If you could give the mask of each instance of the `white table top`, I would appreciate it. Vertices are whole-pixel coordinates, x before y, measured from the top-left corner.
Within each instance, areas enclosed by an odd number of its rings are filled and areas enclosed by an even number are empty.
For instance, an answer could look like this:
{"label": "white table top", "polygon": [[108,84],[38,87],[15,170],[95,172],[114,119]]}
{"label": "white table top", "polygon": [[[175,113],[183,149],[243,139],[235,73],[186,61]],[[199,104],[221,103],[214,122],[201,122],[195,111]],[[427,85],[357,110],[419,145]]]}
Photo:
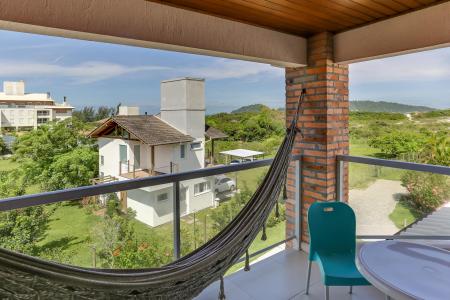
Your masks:
{"label": "white table top", "polygon": [[397,300],[410,299],[450,299],[450,252],[445,250],[425,245],[399,241],[391,240],[364,244],[359,250],[356,263],[359,270],[366,279],[376,287],[386,294]]}

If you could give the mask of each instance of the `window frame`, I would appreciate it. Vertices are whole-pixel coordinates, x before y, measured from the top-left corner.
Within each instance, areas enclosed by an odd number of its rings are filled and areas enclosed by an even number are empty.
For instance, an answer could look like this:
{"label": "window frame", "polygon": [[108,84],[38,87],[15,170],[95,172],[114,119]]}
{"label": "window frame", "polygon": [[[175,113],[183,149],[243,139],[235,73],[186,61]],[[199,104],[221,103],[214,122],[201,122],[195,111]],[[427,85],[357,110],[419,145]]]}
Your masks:
{"label": "window frame", "polygon": [[[210,181],[205,181],[201,182],[194,184],[194,196],[202,195],[203,194],[207,193],[211,191],[211,185]],[[203,187],[204,185],[204,189],[200,191],[200,187]]]}
{"label": "window frame", "polygon": [[[202,142],[200,141],[201,142],[196,142],[190,143],[190,148],[192,151],[201,150],[202,148]],[[198,144],[198,148],[197,146]]]}
{"label": "window frame", "polygon": [[[168,194],[168,192],[165,192],[158,194],[156,197],[157,202],[161,202],[165,201],[169,199]],[[162,196],[166,196],[165,197],[164,199],[159,198]]]}
{"label": "window frame", "polygon": [[184,144],[180,144],[180,159],[185,159],[186,157],[186,145]]}

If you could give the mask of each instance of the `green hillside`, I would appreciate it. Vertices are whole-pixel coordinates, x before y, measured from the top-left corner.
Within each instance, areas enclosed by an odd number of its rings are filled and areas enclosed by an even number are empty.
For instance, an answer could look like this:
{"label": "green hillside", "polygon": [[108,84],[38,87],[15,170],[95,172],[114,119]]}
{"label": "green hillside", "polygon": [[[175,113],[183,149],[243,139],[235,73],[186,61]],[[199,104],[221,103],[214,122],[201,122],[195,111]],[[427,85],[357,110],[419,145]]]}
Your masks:
{"label": "green hillside", "polygon": [[426,112],[436,110],[429,107],[423,106],[409,105],[391,102],[381,101],[350,101],[350,110],[353,111],[376,112],[392,112],[399,113],[422,112]]}
{"label": "green hillside", "polygon": [[269,109],[268,107],[262,104],[254,104],[250,105],[244,106],[232,111],[231,113],[238,113],[255,112],[259,112],[263,110],[264,108]]}

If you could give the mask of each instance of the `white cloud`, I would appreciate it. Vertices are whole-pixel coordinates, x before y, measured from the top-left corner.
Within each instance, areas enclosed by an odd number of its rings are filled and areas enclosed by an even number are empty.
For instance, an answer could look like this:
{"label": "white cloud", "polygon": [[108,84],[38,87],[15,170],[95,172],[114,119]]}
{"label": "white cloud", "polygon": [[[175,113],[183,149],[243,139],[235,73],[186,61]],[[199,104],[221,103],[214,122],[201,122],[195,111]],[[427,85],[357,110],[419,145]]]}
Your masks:
{"label": "white cloud", "polygon": [[377,83],[384,82],[422,81],[445,80],[450,80],[450,48],[442,49],[387,58],[352,64],[350,66],[350,80],[351,84]]}
{"label": "white cloud", "polygon": [[138,72],[167,70],[167,67],[155,66],[127,66],[113,63],[97,61],[91,61],[85,62],[75,65],[59,65],[55,63],[43,63],[26,61],[4,60],[0,60],[0,76],[9,77],[49,76],[66,77],[73,79],[75,83],[89,83],[109,79],[115,77]]}
{"label": "white cloud", "polygon": [[210,80],[233,79],[238,79],[259,76],[259,75],[268,76],[284,76],[284,69],[273,67],[267,64],[257,63],[245,61],[221,59],[215,59],[210,65],[201,67],[187,68],[181,68],[178,73],[184,76],[202,77]]}
{"label": "white cloud", "polygon": [[88,61],[73,65],[64,65],[59,63],[64,56],[60,56],[51,62],[24,61],[14,60],[0,60],[0,76],[5,77],[65,77],[71,79],[73,83],[80,84],[92,83],[134,73],[154,71],[163,72],[167,72],[167,77],[178,76],[189,76],[206,78],[208,80],[239,79],[246,78],[250,80],[258,80],[260,76],[284,76],[284,70],[280,68],[276,68],[269,65],[244,61],[220,59],[212,59],[210,63],[206,66],[186,67],[173,67],[149,65],[137,66],[130,66],[108,62],[98,61]]}

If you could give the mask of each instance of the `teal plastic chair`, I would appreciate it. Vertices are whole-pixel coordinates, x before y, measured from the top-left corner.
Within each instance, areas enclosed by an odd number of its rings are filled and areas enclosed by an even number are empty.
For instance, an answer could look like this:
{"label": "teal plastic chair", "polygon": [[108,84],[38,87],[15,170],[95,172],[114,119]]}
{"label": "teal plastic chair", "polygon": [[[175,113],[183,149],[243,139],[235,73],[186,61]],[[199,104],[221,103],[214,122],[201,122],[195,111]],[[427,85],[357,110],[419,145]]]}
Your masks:
{"label": "teal plastic chair", "polygon": [[356,237],[356,224],[355,215],[351,207],[344,203],[340,202],[316,202],[311,205],[308,211],[308,217],[310,244],[308,271],[306,287],[306,294],[309,294],[309,288],[311,269],[311,265],[313,261],[317,263],[321,272],[322,281],[325,286],[325,299],[329,300],[329,286],[349,286],[352,294],[352,286],[371,285],[360,273],[355,265]]}

